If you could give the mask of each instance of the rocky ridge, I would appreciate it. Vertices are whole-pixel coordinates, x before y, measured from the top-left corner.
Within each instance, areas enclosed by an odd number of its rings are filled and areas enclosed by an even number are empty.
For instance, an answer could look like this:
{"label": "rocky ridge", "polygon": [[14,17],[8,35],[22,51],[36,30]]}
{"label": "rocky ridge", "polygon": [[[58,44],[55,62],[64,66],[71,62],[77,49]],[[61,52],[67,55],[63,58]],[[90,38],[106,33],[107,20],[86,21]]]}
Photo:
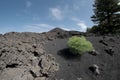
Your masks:
{"label": "rocky ridge", "polygon": [[50,54],[46,54],[46,53],[43,46],[44,46],[46,40],[47,42],[47,36],[44,36],[44,34],[30,33],[23,33],[11,32],[3,35],[0,35],[0,79],[3,80],[48,80],[49,78],[49,76],[53,76],[53,72],[54,73],[59,70],[59,65],[56,61],[55,63],[55,58]]}

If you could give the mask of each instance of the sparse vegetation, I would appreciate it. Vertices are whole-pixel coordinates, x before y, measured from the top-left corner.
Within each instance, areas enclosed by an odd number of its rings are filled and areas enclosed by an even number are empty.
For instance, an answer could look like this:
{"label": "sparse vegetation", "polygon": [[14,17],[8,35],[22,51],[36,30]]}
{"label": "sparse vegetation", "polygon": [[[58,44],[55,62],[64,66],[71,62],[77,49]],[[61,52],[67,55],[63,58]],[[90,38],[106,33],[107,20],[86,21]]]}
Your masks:
{"label": "sparse vegetation", "polygon": [[91,42],[87,40],[86,39],[84,36],[80,37],[74,36],[70,38],[69,39],[67,43],[68,47],[69,47],[71,52],[76,55],[81,55],[85,52],[94,50],[93,49],[93,47]]}

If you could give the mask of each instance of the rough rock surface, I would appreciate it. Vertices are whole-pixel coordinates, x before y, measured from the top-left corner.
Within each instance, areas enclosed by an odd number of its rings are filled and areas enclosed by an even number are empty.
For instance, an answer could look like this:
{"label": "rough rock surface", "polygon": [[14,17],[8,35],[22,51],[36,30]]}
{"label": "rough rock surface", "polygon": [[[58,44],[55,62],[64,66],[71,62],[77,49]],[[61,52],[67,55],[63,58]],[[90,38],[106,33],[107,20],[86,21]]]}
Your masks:
{"label": "rough rock surface", "polygon": [[88,68],[96,75],[99,75],[100,73],[99,66],[95,64],[94,64]]}
{"label": "rough rock surface", "polygon": [[7,33],[3,35],[0,35],[0,80],[45,80],[49,79],[49,77],[54,75],[55,72],[59,70],[59,66],[58,63],[55,62],[55,58],[50,54],[46,53],[44,50],[44,44],[47,39],[48,41],[47,36],[43,35],[45,34],[29,33],[22,33],[10,32],[12,33]]}
{"label": "rough rock surface", "polygon": [[[120,80],[120,53],[119,55],[120,49],[120,35],[103,35],[88,33],[83,33],[76,31],[67,31],[57,28],[54,29],[48,32],[40,33],[34,33],[26,32],[22,33],[12,32],[4,34],[5,35],[0,34],[0,80]],[[82,55],[83,56],[78,57],[71,54],[68,48],[67,43],[68,39],[72,36],[84,36],[90,41],[91,41],[94,47],[94,51],[92,51],[92,53],[87,52]],[[97,76],[94,73],[94,69],[93,72],[88,69],[91,65],[96,68]],[[98,67],[92,65],[96,63]]]}

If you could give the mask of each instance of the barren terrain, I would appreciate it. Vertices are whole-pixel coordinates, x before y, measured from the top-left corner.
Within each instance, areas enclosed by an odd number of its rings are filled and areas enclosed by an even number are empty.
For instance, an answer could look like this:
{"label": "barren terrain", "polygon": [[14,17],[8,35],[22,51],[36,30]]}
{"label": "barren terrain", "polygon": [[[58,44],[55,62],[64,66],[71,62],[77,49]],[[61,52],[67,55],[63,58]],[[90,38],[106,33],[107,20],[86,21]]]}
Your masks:
{"label": "barren terrain", "polygon": [[[35,33],[25,32],[21,33],[13,32],[7,33],[3,35],[1,33],[0,38],[0,80],[120,80],[120,36],[118,35],[99,35],[84,33],[79,32],[75,31],[65,31],[61,29],[57,28],[54,29],[48,32],[40,33]],[[67,42],[70,36],[85,36],[93,45],[95,49],[95,51],[99,54],[95,55],[88,52],[84,53],[82,56],[75,56],[71,54],[67,45]],[[89,67],[93,67],[93,65],[97,65],[99,68],[99,74],[96,75],[94,71]]]}

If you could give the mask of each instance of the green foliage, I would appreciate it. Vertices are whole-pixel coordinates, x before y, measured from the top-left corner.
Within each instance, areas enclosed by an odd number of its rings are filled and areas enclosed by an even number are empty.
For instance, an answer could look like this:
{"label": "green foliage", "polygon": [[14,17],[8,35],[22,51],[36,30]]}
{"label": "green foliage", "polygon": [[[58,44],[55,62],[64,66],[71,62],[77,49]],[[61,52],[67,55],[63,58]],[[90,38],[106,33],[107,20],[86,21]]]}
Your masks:
{"label": "green foliage", "polygon": [[85,52],[94,50],[93,49],[93,47],[90,41],[86,40],[86,38],[84,36],[80,37],[74,36],[70,38],[69,39],[67,43],[68,47],[69,47],[71,52],[76,55],[81,55]]}
{"label": "green foliage", "polygon": [[94,26],[91,28],[87,28],[87,32],[90,33],[97,33],[99,30],[100,32],[100,30],[99,26]]}
{"label": "green foliage", "polygon": [[117,4],[120,2],[120,0],[95,0],[94,3],[93,7],[94,7],[93,11],[94,9],[94,14],[91,18],[93,22],[99,26],[98,28],[101,27],[99,28],[103,30],[103,33],[115,33],[116,31],[116,30],[120,29],[120,13],[117,12],[120,12],[120,5]]}
{"label": "green foliage", "polygon": [[104,34],[110,33],[107,31],[109,30],[105,28],[107,27],[105,27],[101,25],[102,26],[98,25],[100,26],[94,26],[90,28],[87,29],[87,32],[90,33],[91,33]]}

